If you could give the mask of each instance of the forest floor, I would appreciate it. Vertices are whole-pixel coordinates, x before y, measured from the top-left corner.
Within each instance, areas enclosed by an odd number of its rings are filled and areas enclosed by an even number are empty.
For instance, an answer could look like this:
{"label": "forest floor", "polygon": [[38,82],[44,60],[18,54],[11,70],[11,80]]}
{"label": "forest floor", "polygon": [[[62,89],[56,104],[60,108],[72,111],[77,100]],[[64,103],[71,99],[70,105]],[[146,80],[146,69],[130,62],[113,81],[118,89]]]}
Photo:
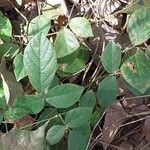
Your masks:
{"label": "forest floor", "polygon": [[[125,49],[131,45],[126,28],[126,23],[128,19],[128,15],[120,11],[132,2],[128,0],[109,0],[106,2],[100,2],[95,6],[93,6],[92,0],[66,0],[68,2],[56,0],[48,0],[47,2],[48,4],[58,7],[51,12],[51,17],[57,15],[53,24],[53,30],[49,32],[57,32],[63,25],[67,23],[67,20],[76,16],[83,16],[89,19],[92,24],[92,28],[94,33],[94,37],[85,40],[86,45],[90,48],[90,58],[87,63],[87,67],[85,71],[80,73],[77,75],[72,77],[70,80],[77,84],[81,84],[85,86],[89,84],[89,81],[93,80],[93,78],[99,68],[99,56],[104,48],[108,42],[112,40],[119,44],[122,49]],[[104,149],[111,150],[149,150],[150,148],[150,98],[141,96],[136,96],[129,91],[124,84],[121,79],[118,80],[119,90],[119,94],[116,102],[112,106],[107,108],[104,112],[102,112],[99,120],[93,128],[87,147],[92,150],[100,150]],[[43,8],[43,4],[38,1],[30,0],[22,0],[24,1],[15,0],[18,1],[14,3],[10,0],[0,0],[0,9],[10,20],[13,26],[13,33],[19,40],[19,42],[24,43],[25,39],[18,37],[23,34],[24,24],[28,22],[39,14]],[[97,87],[96,83],[92,88],[94,91]],[[104,6],[103,3],[107,3]],[[146,44],[149,45],[148,41]],[[112,13],[115,15],[110,15]]]}

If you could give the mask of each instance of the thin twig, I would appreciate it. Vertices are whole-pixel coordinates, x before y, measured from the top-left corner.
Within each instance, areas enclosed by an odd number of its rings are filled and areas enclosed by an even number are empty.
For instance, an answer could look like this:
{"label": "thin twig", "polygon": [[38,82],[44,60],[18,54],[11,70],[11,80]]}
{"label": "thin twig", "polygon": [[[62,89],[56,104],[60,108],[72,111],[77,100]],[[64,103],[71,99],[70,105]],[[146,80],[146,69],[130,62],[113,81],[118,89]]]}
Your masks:
{"label": "thin twig", "polygon": [[143,121],[144,120],[150,118],[150,116],[147,116],[133,121],[131,121],[127,123],[125,123],[121,125],[118,127],[116,128],[120,128],[128,125],[133,124],[137,122]]}
{"label": "thin twig", "polygon": [[82,80],[82,85],[83,85],[88,72],[90,69],[96,57],[96,56],[100,42],[99,43],[99,38],[98,36],[98,40],[97,44],[96,49],[92,58],[87,68],[84,73]]}
{"label": "thin twig", "polygon": [[89,139],[86,149],[87,150],[88,150],[88,149],[90,145],[91,140],[93,135],[93,133],[100,122],[104,116],[107,110],[107,108],[103,113],[101,117],[94,127]]}
{"label": "thin twig", "polygon": [[72,15],[75,5],[74,2],[70,12],[68,19],[68,21],[69,21]]}
{"label": "thin twig", "polygon": [[28,21],[26,17],[17,9],[19,8],[16,8],[11,0],[7,0],[12,6],[16,11],[18,14],[19,12],[19,14],[24,20],[26,25],[28,25]]}

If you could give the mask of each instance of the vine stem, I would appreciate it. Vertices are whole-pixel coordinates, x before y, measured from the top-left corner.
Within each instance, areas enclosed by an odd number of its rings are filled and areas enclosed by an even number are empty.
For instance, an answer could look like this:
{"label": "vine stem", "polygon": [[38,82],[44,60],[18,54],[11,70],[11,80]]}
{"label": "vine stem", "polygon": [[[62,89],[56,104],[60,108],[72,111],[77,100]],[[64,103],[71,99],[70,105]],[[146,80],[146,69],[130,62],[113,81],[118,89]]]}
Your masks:
{"label": "vine stem", "polygon": [[67,126],[64,120],[60,114],[58,115],[62,122],[65,126],[68,131],[70,131],[69,127]]}

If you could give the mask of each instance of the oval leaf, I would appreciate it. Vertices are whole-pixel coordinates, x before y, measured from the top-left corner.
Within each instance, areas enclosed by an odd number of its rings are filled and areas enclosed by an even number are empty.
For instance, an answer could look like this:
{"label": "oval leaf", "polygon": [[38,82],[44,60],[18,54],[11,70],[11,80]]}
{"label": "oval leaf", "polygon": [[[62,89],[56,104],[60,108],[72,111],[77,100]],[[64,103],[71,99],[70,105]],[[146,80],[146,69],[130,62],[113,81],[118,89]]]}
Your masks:
{"label": "oval leaf", "polygon": [[43,15],[40,15],[31,20],[30,24],[29,22],[28,33],[29,39],[30,39],[34,36],[41,32],[45,34],[47,34],[49,32],[51,25],[51,20],[47,18]]}
{"label": "oval leaf", "polygon": [[111,105],[112,105],[112,104],[116,99],[118,91],[118,87],[116,78],[113,76],[109,76],[107,77],[103,80],[100,82],[97,93],[98,101],[101,106],[102,107],[106,108],[107,107]]}
{"label": "oval leaf", "polygon": [[106,71],[110,73],[116,73],[114,72],[118,71],[120,65],[121,59],[121,51],[117,44],[113,42],[110,42],[105,48],[103,52],[102,53],[101,58],[102,64]]}
{"label": "oval leaf", "polygon": [[17,54],[13,62],[14,66],[14,71],[17,81],[19,81],[25,77],[27,75],[24,67],[23,60],[23,56],[20,52],[18,55]]}
{"label": "oval leaf", "polygon": [[132,2],[130,3],[125,7],[121,10],[121,13],[131,14],[137,10],[141,8],[148,7],[150,6],[150,1],[148,0],[132,0]]}
{"label": "oval leaf", "polygon": [[13,43],[3,43],[5,44],[0,44],[0,60],[1,60],[3,56],[13,58],[16,56],[20,49],[21,48],[17,45]]}
{"label": "oval leaf", "polygon": [[68,150],[86,150],[86,149],[88,142],[88,141],[90,134],[91,130],[90,132],[90,126],[84,125],[82,126],[81,126],[77,128],[76,128],[72,131],[69,133],[68,140]]}
{"label": "oval leaf", "polygon": [[52,145],[53,145],[58,143],[64,135],[65,131],[65,126],[61,125],[56,125],[52,127],[48,130],[46,137],[46,138],[51,146]]}
{"label": "oval leaf", "polygon": [[12,26],[8,18],[3,15],[1,11],[0,12],[0,38],[6,41],[9,41],[12,34]]}
{"label": "oval leaf", "polygon": [[32,114],[36,114],[40,112],[43,108],[45,104],[45,103],[44,99],[42,99],[36,96],[30,95],[26,96],[18,97],[18,98],[14,100],[12,107],[17,108],[17,107],[22,108],[28,110],[28,112]]}
{"label": "oval leaf", "polygon": [[93,91],[93,90],[90,90],[87,92],[82,96],[80,101],[79,102],[79,107],[86,107],[84,106],[89,107],[95,108],[94,107],[96,103],[96,99],[95,94]]}
{"label": "oval leaf", "polygon": [[137,53],[135,55],[131,56],[123,63],[121,67],[121,71],[122,75],[126,82],[130,84],[133,87],[143,94],[147,91],[146,90],[150,87],[150,62],[148,58],[146,56],[143,51],[139,50],[141,51],[137,51]]}
{"label": "oval leaf", "polygon": [[71,84],[67,83],[69,84],[59,85],[57,86],[48,91],[48,95],[47,96],[48,98],[46,100],[49,104],[57,108],[65,108],[69,107],[73,105],[78,101],[79,101],[79,97],[80,98],[82,93],[84,89],[84,87],[73,84]]}
{"label": "oval leaf", "polygon": [[40,33],[30,40],[30,41],[25,49],[24,53],[24,57],[23,59],[25,68],[28,75],[31,83],[36,90],[39,91],[46,91],[48,88],[54,77],[57,67],[57,60],[56,55],[54,49],[52,45],[43,33]]}
{"label": "oval leaf", "polygon": [[14,120],[19,119],[23,117],[29,113],[29,111],[25,109],[18,107],[13,108],[15,107],[9,107],[7,111],[5,113],[5,119],[7,119],[11,121],[16,121]]}
{"label": "oval leaf", "polygon": [[129,33],[129,35],[131,42],[135,45],[139,45],[143,43],[150,38],[150,8],[143,8],[141,9],[140,9],[134,12],[129,19],[128,26],[127,24],[127,29]]}
{"label": "oval leaf", "polygon": [[66,28],[64,28],[60,30],[57,35],[54,45],[55,49],[57,53],[57,57],[59,58],[64,57],[72,53],[78,49],[79,47],[80,46],[78,41],[74,34],[68,29]]}
{"label": "oval leaf", "polygon": [[76,108],[71,110],[66,114],[65,118],[65,122],[68,127],[73,128],[80,126],[83,124],[88,122],[92,113],[92,108],[90,107],[83,107],[79,108]]}
{"label": "oval leaf", "polygon": [[77,51],[74,52],[77,52],[78,50],[78,55],[73,53],[72,52],[72,56],[68,55],[68,58],[67,59],[71,58],[70,59],[70,63],[69,61],[67,62],[66,60],[65,64],[66,65],[62,67],[63,72],[67,74],[71,74],[78,73],[78,72],[83,70],[86,66],[86,63],[89,58],[89,49],[88,49],[82,45]]}
{"label": "oval leaf", "polygon": [[88,37],[92,37],[93,35],[93,34],[90,22],[89,21],[89,20],[83,17],[76,17],[72,19],[71,19],[69,23],[69,26],[71,29],[77,36],[85,38]]}

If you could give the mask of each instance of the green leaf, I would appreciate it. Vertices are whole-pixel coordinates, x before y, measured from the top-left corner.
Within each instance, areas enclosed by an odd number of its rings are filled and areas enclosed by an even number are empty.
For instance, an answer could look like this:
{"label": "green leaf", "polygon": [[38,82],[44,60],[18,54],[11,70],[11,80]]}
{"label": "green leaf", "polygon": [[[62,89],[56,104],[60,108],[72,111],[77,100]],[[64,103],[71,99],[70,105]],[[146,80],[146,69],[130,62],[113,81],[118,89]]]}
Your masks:
{"label": "green leaf", "polygon": [[92,108],[90,107],[82,107],[80,108],[76,108],[71,110],[66,114],[65,118],[65,122],[67,126],[71,128],[75,128],[79,126],[83,125],[83,124],[88,122],[92,113]]}
{"label": "green leaf", "polygon": [[129,19],[127,26],[127,28],[131,42],[135,45],[139,45],[143,43],[150,38],[150,8],[144,8],[140,9],[134,12]]}
{"label": "green leaf", "polygon": [[1,11],[0,12],[0,37],[2,40],[9,41],[12,33],[12,27],[10,22],[8,18],[3,15]]}
{"label": "green leaf", "polygon": [[143,94],[143,93],[147,92],[146,91],[150,86],[150,61],[146,56],[143,51],[139,50],[135,55],[131,56],[123,63],[121,67],[121,71],[122,75],[126,82],[130,84],[133,87]]}
{"label": "green leaf", "polygon": [[29,77],[31,83],[36,90],[40,92],[41,91],[46,91],[48,88],[54,77],[55,73],[57,69],[57,60],[55,52],[53,46],[46,37],[43,33],[40,33],[30,40],[30,41],[25,49],[24,54],[24,58],[23,58],[25,69]]}
{"label": "green leaf", "polygon": [[2,122],[4,117],[2,113],[0,115],[0,125]]}
{"label": "green leaf", "polygon": [[6,111],[5,115],[7,119],[11,120],[15,120],[21,118],[27,114],[36,114],[40,112],[43,108],[45,104],[44,100],[36,96],[28,95],[30,96],[25,96],[19,97],[15,99],[12,105],[12,107],[8,107],[10,108]]}
{"label": "green leaf", "polygon": [[149,7],[150,7],[150,1],[148,0],[132,0],[132,3],[131,3],[125,7],[125,8],[121,10],[121,13],[124,13],[131,14],[137,10],[142,8]]}
{"label": "green leaf", "polygon": [[[0,99],[4,97],[4,92],[3,85],[2,81],[0,81]],[[1,101],[0,103],[0,109],[1,107]]]}
{"label": "green leaf", "polygon": [[113,42],[109,42],[109,44],[107,45],[102,53],[101,58],[102,64],[106,71],[110,73],[116,73],[114,72],[118,71],[120,65],[121,59],[121,51],[117,44]]}
{"label": "green leaf", "polygon": [[47,18],[43,15],[40,15],[32,19],[30,23],[29,22],[28,33],[29,39],[30,39],[34,36],[41,32],[45,34],[47,34],[49,32],[51,25],[51,20]]}
{"label": "green leaf", "polygon": [[53,145],[58,143],[64,135],[65,131],[65,126],[61,125],[56,125],[52,127],[48,130],[46,137],[46,138],[51,146],[52,145]]}
{"label": "green leaf", "polygon": [[4,96],[0,98],[0,108],[4,111],[7,109],[6,98]]}
{"label": "green leaf", "polygon": [[17,107],[13,108],[15,107],[9,107],[9,108],[5,113],[5,119],[9,120],[10,121],[15,121],[16,119],[20,119],[21,118],[29,113],[29,111],[23,108]]}
{"label": "green leaf", "polygon": [[55,1],[57,0],[53,1],[48,1],[48,4],[41,8],[42,14],[46,17],[50,19],[57,20],[59,16],[62,16],[62,19],[65,15],[66,17],[66,11],[68,10],[64,9],[64,5],[62,4],[61,6],[60,1]]}
{"label": "green leaf", "polygon": [[83,17],[76,17],[72,18],[69,22],[69,26],[71,29],[77,36],[85,38],[88,37],[93,37],[93,34],[90,22],[89,21],[89,20]]}
{"label": "green leaf", "polygon": [[95,111],[92,115],[90,119],[91,125],[93,127],[95,127],[96,124],[99,120],[105,110],[102,110],[100,107],[101,111]]}
{"label": "green leaf", "polygon": [[147,46],[146,51],[145,49],[146,54],[150,60],[150,46]]}
{"label": "green leaf", "polygon": [[19,81],[25,77],[26,76],[27,76],[24,66],[23,61],[23,56],[20,52],[18,55],[17,54],[13,62],[14,66],[14,71],[17,81]]}
{"label": "green leaf", "polygon": [[106,108],[107,107],[112,105],[112,104],[116,99],[118,91],[118,87],[116,78],[113,76],[109,76],[107,77],[100,82],[99,85],[98,89],[97,94],[98,101],[101,106],[102,107]]}
{"label": "green leaf", "polygon": [[46,101],[51,105],[57,108],[65,108],[69,107],[73,105],[78,101],[79,101],[79,97],[80,98],[82,93],[84,89],[84,87],[69,83],[67,84],[59,85],[55,87],[48,91],[48,93]]}
{"label": "green leaf", "polygon": [[[66,67],[63,67],[63,72],[67,73],[68,74],[72,74],[77,73],[82,70],[86,67],[86,63],[89,58],[89,49],[85,48],[87,47],[82,46],[78,49],[79,51],[78,55],[74,58],[76,59],[71,59],[70,57],[71,61],[64,65]],[[69,54],[68,56],[70,56]]]}
{"label": "green leaf", "polygon": [[49,87],[49,89],[51,89],[58,85],[60,85],[59,78],[56,76],[54,76],[54,78]]}
{"label": "green leaf", "polygon": [[[51,107],[44,107],[44,108],[40,114],[40,116],[39,116],[36,124],[36,128],[40,127],[42,125],[47,122],[47,120],[57,115],[58,115],[57,111],[55,111],[57,110]],[[51,125],[54,120],[59,119],[61,119],[59,117],[57,118],[58,117],[55,118],[48,123],[48,126],[50,124]],[[56,126],[56,121],[55,124]]]}
{"label": "green leaf", "polygon": [[82,96],[80,102],[79,100],[79,105],[77,106],[82,107],[86,107],[84,106],[88,107],[92,107],[92,108],[95,106],[96,102],[96,98],[94,93],[93,90],[90,90],[87,92]]}
{"label": "green leaf", "polygon": [[72,53],[78,49],[79,47],[80,46],[78,41],[74,34],[68,29],[66,28],[64,28],[60,30],[57,35],[54,45],[57,55],[58,58],[64,57]]}
{"label": "green leaf", "polygon": [[3,43],[5,44],[1,44],[0,47],[0,60],[1,60],[3,56],[13,58],[16,56],[19,51],[20,47],[17,45],[13,43]]}
{"label": "green leaf", "polygon": [[29,113],[34,114],[36,114],[40,112],[43,108],[45,104],[45,103],[44,99],[42,99],[36,96],[32,95],[30,95],[26,96],[18,97],[18,98],[14,100],[12,107],[16,108],[19,107],[25,109],[29,111]]}
{"label": "green leaf", "polygon": [[70,132],[68,138],[68,150],[85,150],[87,145],[91,130],[90,132],[90,126],[84,125],[82,126],[81,126],[77,128],[73,129],[74,130]]}

